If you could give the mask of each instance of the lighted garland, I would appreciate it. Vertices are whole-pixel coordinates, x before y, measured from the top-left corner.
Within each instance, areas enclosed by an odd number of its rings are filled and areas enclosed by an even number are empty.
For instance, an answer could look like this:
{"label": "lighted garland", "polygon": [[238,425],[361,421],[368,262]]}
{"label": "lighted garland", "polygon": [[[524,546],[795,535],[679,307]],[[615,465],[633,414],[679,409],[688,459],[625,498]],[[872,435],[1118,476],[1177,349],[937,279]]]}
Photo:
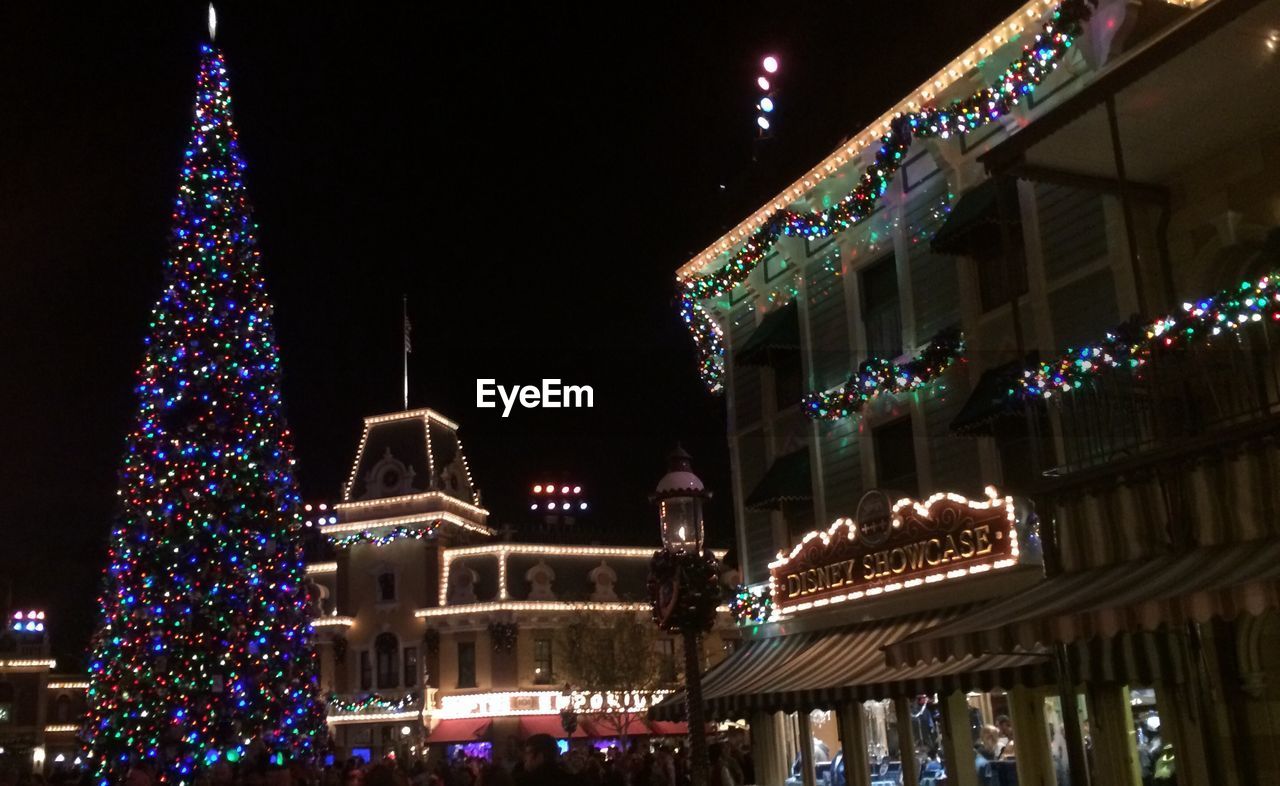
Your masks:
{"label": "lighted garland", "polygon": [[699,301],[724,295],[746,280],[777,240],[785,235],[817,240],[850,228],[871,214],[904,160],[913,138],[947,138],[972,131],[1004,116],[1056,68],[1092,13],[1094,0],[1065,0],[1054,9],[1038,34],[991,85],[941,107],[929,107],[895,118],[856,187],[829,207],[807,212],[780,210],[769,217],[721,268],[711,273],[686,279],[679,295],[681,317],[692,334],[698,353],[700,374],[711,392],[722,391],[723,357],[723,335],[720,327]]}
{"label": "lighted garland", "polygon": [[895,364],[890,360],[876,357],[865,361],[842,387],[824,392],[809,392],[803,399],[804,412],[812,419],[835,420],[849,417],[861,411],[868,401],[883,393],[901,393],[913,391],[937,379],[960,357],[965,348],[962,334],[957,329],[947,329],[937,334],[925,349],[911,360],[901,364]]}
{"label": "lighted garland", "polygon": [[372,711],[383,712],[400,712],[413,709],[418,701],[418,693],[411,692],[398,699],[388,699],[376,693],[368,694],[359,699],[353,700],[342,699],[337,693],[330,693],[327,698],[327,704],[330,711],[344,714],[363,713]]}
{"label": "lighted garland", "polygon": [[702,553],[664,549],[656,552],[651,560],[647,585],[653,609],[653,619],[658,626],[667,632],[700,633],[708,631],[713,627],[722,594],[720,579],[720,563],[710,551]]}
{"label": "lighted garland", "polygon": [[773,609],[773,603],[772,598],[766,587],[757,587],[753,588],[745,585],[738,585],[734,596],[729,603],[730,612],[736,623],[741,626],[762,624],[768,621],[772,615]]}
{"label": "lighted garland", "polygon": [[1105,335],[1102,341],[1088,346],[1070,349],[1057,360],[1026,371],[1011,393],[1025,397],[1049,398],[1055,393],[1067,393],[1083,386],[1088,380],[1109,369],[1137,370],[1148,362],[1156,353],[1184,348],[1196,341],[1206,342],[1225,334],[1236,335],[1246,326],[1280,321],[1280,273],[1273,273],[1254,282],[1247,281],[1199,301],[1183,303],[1181,313],[1162,318],[1144,326],[1132,321],[1123,324]]}
{"label": "lighted garland", "polygon": [[341,537],[331,538],[331,543],[337,548],[345,548],[360,544],[368,544],[378,546],[386,545],[397,540],[408,538],[419,540],[431,537],[437,529],[438,521],[431,524],[417,527],[407,527],[397,526],[388,531],[382,533],[366,530]]}

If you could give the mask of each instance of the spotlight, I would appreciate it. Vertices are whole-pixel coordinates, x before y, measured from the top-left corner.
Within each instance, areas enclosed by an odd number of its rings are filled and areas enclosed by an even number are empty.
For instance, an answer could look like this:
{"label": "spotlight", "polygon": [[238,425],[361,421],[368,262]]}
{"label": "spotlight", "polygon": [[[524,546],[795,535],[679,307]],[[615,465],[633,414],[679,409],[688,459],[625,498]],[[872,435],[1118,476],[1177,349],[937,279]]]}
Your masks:
{"label": "spotlight", "polygon": [[761,130],[768,130],[771,125],[768,119],[762,115],[757,118],[757,123]]}
{"label": "spotlight", "polygon": [[779,65],[777,58],[771,55],[765,57],[762,64],[765,71],[771,74],[777,72]]}

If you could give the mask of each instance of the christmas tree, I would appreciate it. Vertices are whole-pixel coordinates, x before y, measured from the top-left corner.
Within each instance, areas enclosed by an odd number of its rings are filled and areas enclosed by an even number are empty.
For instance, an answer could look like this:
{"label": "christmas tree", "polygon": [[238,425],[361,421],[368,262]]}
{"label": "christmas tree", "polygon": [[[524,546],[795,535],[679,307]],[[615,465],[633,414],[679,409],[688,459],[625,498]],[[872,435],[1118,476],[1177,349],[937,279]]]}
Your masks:
{"label": "christmas tree", "polygon": [[282,414],[279,359],[241,159],[232,120],[229,86],[222,54],[212,45],[202,47],[191,137],[184,154],[163,291],[150,321],[144,361],[137,375],[138,412],[119,475],[118,516],[112,533],[102,598],[103,625],[95,640],[90,667],[89,715],[84,733],[100,784],[120,783],[132,766],[147,762],[163,783],[187,784],[202,766],[261,757],[277,764],[307,757],[322,744],[323,710],[317,696],[316,662],[307,610],[291,438]]}

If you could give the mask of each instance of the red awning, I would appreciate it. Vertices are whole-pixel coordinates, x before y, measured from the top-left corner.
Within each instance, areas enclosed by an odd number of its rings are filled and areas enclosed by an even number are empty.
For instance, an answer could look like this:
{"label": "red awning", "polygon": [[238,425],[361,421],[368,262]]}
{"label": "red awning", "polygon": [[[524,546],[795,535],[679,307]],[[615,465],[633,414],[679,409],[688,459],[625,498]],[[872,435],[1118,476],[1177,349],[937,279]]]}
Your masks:
{"label": "red awning", "polygon": [[487,734],[492,721],[488,718],[465,718],[461,719],[446,719],[439,722],[428,736],[427,743],[431,744],[446,743],[462,743],[483,740]]}
{"label": "red awning", "polygon": [[520,716],[519,721],[518,736],[523,740],[535,734],[545,734],[558,739],[563,739],[568,737],[561,720],[561,715],[534,715]]}
{"label": "red awning", "polygon": [[668,721],[652,720],[648,723],[654,736],[684,736],[688,734],[688,726],[687,722],[681,721]]}
{"label": "red awning", "polygon": [[[582,736],[588,736],[596,738],[610,738],[624,736],[645,736],[651,734],[649,726],[637,714],[626,718],[625,729],[620,729],[618,725],[621,719],[610,719],[592,718],[584,722],[580,721],[579,726],[579,732],[586,731]],[[580,735],[575,732],[575,737]]]}

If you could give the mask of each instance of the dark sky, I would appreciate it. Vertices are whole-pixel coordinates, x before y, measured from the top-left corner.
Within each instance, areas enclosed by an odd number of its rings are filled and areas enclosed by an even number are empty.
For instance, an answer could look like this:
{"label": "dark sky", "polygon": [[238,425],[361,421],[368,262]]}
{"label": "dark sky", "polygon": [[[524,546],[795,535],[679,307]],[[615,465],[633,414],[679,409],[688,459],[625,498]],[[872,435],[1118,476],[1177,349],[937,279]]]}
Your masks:
{"label": "dark sky", "polygon": [[[225,53],[283,359],[287,413],[296,436],[300,483],[307,499],[335,499],[352,459],[362,416],[400,408],[400,297],[407,292],[414,324],[410,404],[435,408],[460,422],[470,464],[497,522],[520,518],[528,485],[550,470],[580,480],[605,526],[658,531],[645,497],[677,438],[694,454],[696,468],[723,499],[708,512],[712,539],[732,541],[723,404],[701,390],[690,342],[672,307],[674,269],[925,78],[1016,6],[1014,2],[925,1],[910,3],[498,4],[220,3],[218,43]],[[11,580],[16,603],[48,608],[62,665],[73,666],[96,619],[96,592],[113,503],[116,465],[133,415],[132,382],[150,309],[157,298],[180,157],[191,119],[198,46],[206,32],[203,3],[5,3],[0,12],[0,382],[0,577]],[[473,406],[477,376],[512,384],[552,377],[595,387],[594,410],[517,411],[509,418]],[[781,57],[778,134],[751,164],[757,63],[769,52]]]}

